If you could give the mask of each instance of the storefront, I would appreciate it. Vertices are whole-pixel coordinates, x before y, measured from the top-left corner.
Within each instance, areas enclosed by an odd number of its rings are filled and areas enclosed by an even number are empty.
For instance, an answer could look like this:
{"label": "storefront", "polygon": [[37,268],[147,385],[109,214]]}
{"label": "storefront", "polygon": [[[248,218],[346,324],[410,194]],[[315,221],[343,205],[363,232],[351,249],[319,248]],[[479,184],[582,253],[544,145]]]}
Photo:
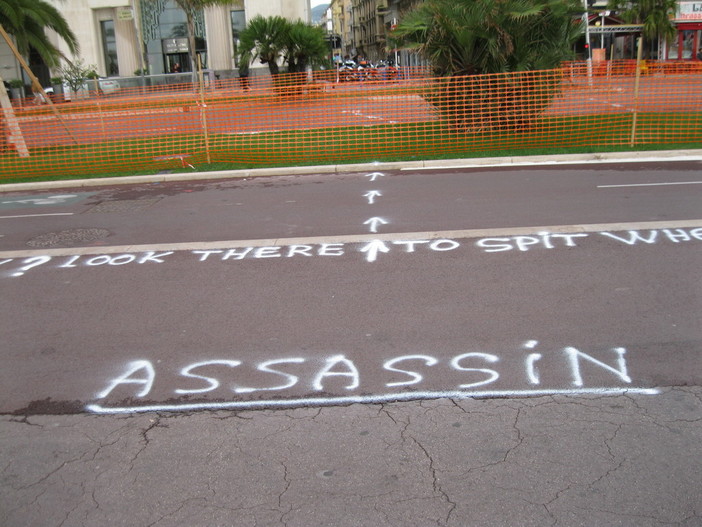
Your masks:
{"label": "storefront", "polygon": [[702,60],[702,0],[694,1],[682,1],[678,2],[678,10],[675,17],[674,22],[678,31],[676,39],[668,45],[666,58],[670,60]]}
{"label": "storefront", "polygon": [[[187,18],[185,13],[174,0],[163,0],[159,2],[142,2],[142,13],[143,37],[148,56],[148,61],[151,74],[175,73],[191,71],[191,52],[188,40]],[[194,17],[194,25],[196,45],[196,52],[202,62],[203,67],[207,68],[207,52],[204,16],[202,10],[197,10]]]}
{"label": "storefront", "polygon": [[[624,24],[622,19],[608,11],[591,14],[588,18],[588,28],[590,40],[591,58],[596,61],[611,60],[636,59],[636,42],[641,33],[642,26],[637,24]],[[586,51],[582,46],[584,42],[576,50],[583,56],[588,56]]]}

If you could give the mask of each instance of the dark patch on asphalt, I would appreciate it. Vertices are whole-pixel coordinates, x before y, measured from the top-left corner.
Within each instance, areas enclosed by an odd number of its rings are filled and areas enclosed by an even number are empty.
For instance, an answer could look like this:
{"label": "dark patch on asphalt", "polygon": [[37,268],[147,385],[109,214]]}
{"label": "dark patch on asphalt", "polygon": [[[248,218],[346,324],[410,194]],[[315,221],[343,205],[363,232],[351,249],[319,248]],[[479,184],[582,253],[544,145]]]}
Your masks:
{"label": "dark patch on asphalt", "polygon": [[47,233],[34,237],[27,242],[27,245],[37,248],[46,248],[73,247],[77,244],[83,244],[90,245],[94,242],[102,240],[110,236],[110,231],[105,229],[97,228],[82,228],[77,229],[71,229]]}
{"label": "dark patch on asphalt", "polygon": [[161,200],[160,196],[155,198],[145,199],[144,198],[132,200],[114,200],[102,201],[85,212],[88,213],[100,213],[123,212],[130,212],[140,210],[149,207]]}
{"label": "dark patch on asphalt", "polygon": [[26,407],[11,412],[10,415],[22,416],[39,415],[68,415],[84,413],[84,403],[80,401],[53,401],[50,397],[45,399],[30,402]]}

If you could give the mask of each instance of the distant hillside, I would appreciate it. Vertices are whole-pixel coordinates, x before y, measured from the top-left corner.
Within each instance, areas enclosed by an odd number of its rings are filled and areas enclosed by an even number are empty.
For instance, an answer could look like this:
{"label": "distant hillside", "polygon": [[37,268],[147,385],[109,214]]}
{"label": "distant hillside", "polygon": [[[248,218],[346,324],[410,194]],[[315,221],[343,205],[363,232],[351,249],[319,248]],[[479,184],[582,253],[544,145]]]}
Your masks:
{"label": "distant hillside", "polygon": [[323,4],[312,8],[311,11],[311,20],[313,24],[317,24],[321,21],[322,17],[328,8],[330,4]]}

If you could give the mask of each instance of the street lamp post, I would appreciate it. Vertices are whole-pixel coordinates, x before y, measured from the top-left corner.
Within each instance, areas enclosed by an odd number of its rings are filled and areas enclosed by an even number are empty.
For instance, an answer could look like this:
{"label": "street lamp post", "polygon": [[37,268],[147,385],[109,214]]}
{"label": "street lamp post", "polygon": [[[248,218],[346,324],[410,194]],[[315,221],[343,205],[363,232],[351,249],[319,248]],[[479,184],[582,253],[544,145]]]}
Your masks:
{"label": "street lamp post", "polygon": [[590,42],[589,20],[588,11],[589,6],[595,1],[593,0],[583,0],[584,12],[585,33],[586,45],[585,43],[587,57],[586,57],[588,76],[589,82],[593,81],[592,80],[592,64]]}

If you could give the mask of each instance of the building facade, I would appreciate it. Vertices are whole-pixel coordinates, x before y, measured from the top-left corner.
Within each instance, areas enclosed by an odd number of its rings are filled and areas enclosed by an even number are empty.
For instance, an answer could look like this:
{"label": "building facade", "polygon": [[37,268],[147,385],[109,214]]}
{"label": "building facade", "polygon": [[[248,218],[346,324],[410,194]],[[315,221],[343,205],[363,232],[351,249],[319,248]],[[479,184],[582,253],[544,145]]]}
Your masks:
{"label": "building facade", "polygon": [[[81,58],[86,65],[94,65],[101,76],[132,76],[142,73],[155,75],[189,71],[191,65],[185,13],[171,0],[48,0],[61,12],[78,38]],[[340,57],[365,58],[371,61],[390,60],[405,66],[415,66],[421,64],[421,57],[405,51],[388,49],[388,35],[405,13],[422,0],[332,0],[324,23],[333,46],[333,52]],[[205,69],[213,70],[223,77],[234,76],[238,37],[248,20],[257,15],[270,16],[279,15],[291,20],[300,19],[309,22],[311,18],[310,0],[232,0],[228,5],[207,7],[199,11],[195,19],[196,53]],[[606,10],[606,0],[598,0],[591,7],[590,23],[592,50],[607,58],[633,58],[639,27],[626,27]],[[702,0],[680,0],[673,21],[678,31],[672,42],[660,42],[657,48],[658,58],[673,60],[699,60],[702,56]],[[27,80],[6,44],[0,40],[0,78]],[[30,54],[27,61],[44,86],[49,85],[52,73],[35,54]],[[65,44],[49,30],[49,36],[64,53],[69,53]]]}
{"label": "building facade", "polygon": [[[382,60],[398,61],[401,53],[388,48],[387,38],[389,33],[397,23],[403,13],[421,0],[331,0],[327,14],[322,22],[334,43],[333,53],[342,58],[346,57],[357,60],[362,57],[374,62]],[[415,55],[412,61],[416,62],[417,58]],[[409,56],[405,52],[401,55]]]}
{"label": "building facade", "polygon": [[405,12],[409,10],[422,0],[350,0],[352,5],[352,43],[351,47],[355,50],[355,54],[366,58],[373,62],[381,60],[391,60],[405,66],[414,66],[419,59],[416,55],[403,52],[396,52],[388,47],[388,35],[399,21]]}
{"label": "building facade", "polygon": [[[71,0],[67,2],[59,0],[48,0],[60,11],[77,37],[80,48],[80,57],[86,65],[95,65],[100,76],[131,76],[142,73],[155,75],[190,70],[190,52],[187,35],[186,15],[173,0]],[[238,35],[245,27],[247,20],[257,15],[268,16],[279,15],[291,20],[299,19],[310,22],[310,0],[233,0],[228,5],[207,7],[199,11],[195,18],[196,53],[204,68],[227,74],[237,67],[235,58]],[[0,46],[0,75],[5,79],[22,78],[22,72],[4,41]],[[30,57],[32,69],[44,85],[48,85],[52,73],[41,62]],[[48,35],[61,51],[70,56],[67,45],[48,29]]]}
{"label": "building facade", "polygon": [[[332,0],[332,6],[336,3],[344,5],[341,14],[337,15],[337,10],[332,10],[333,16],[341,17],[339,21],[333,20],[335,31],[342,35],[342,48],[350,57],[363,56],[372,61],[397,59],[402,66],[412,66],[420,64],[420,58],[410,53],[388,49],[387,37],[394,26],[403,17],[404,13],[423,0]],[[636,58],[636,39],[640,33],[641,26],[627,26],[611,12],[607,10],[607,0],[596,0],[589,4],[589,23],[592,51],[600,50],[599,54],[607,58],[622,59]],[[681,0],[672,21],[677,29],[677,37],[670,42],[660,42],[655,46],[657,50],[657,58],[673,60],[697,60],[702,46],[702,0]],[[585,52],[580,44],[579,54],[584,58]]]}
{"label": "building facade", "polygon": [[[607,10],[606,2],[597,2],[591,10],[589,18],[589,32],[593,58],[601,60],[610,59],[635,59],[637,55],[637,42],[642,29],[642,25],[627,25],[614,12]],[[682,61],[695,60],[702,60],[702,0],[684,0],[677,2],[677,9],[671,20],[676,29],[676,35],[669,41],[661,40],[657,42],[649,43],[650,48],[645,50],[645,56],[653,59]]]}

